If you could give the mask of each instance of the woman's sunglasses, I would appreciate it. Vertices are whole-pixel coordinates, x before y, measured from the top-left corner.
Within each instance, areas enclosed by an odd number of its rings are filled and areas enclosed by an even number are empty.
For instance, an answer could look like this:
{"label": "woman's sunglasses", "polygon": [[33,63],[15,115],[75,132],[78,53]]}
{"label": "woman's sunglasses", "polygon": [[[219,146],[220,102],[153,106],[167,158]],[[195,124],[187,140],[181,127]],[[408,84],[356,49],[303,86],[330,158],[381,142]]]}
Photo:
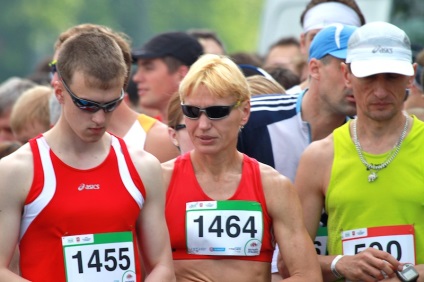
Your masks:
{"label": "woman's sunglasses", "polygon": [[60,75],[59,76],[66,90],[69,94],[70,95],[75,106],[76,106],[80,109],[87,112],[94,113],[100,110],[101,109],[105,112],[111,112],[115,110],[122,101],[124,97],[124,92],[123,88],[121,91],[121,95],[119,98],[109,102],[101,104],[90,100],[83,99],[78,97],[73,93]]}
{"label": "woman's sunglasses", "polygon": [[217,120],[222,119],[230,115],[231,110],[239,106],[242,103],[239,101],[235,103],[235,104],[227,106],[212,106],[204,108],[201,108],[194,106],[182,104],[181,105],[183,113],[187,118],[192,119],[196,119],[200,118],[201,113],[204,112],[207,117],[211,120]]}

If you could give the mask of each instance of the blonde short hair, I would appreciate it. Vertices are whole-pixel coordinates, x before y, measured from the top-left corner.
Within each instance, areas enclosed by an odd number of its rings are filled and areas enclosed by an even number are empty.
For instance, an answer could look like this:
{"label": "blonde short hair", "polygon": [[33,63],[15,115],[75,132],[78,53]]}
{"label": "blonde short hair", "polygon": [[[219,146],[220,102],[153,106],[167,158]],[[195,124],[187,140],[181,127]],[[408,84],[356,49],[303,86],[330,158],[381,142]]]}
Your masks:
{"label": "blonde short hair", "polygon": [[265,77],[260,75],[255,75],[247,77],[247,80],[250,86],[251,91],[251,95],[253,96],[265,94],[281,94],[281,93],[285,94],[285,89],[279,83],[274,80]]}
{"label": "blonde short hair", "polygon": [[228,57],[214,54],[206,54],[202,56],[191,66],[189,71],[180,84],[179,90],[180,98],[183,103],[185,98],[197,90],[199,86],[203,86],[207,88],[213,96],[221,98],[232,97],[237,101],[243,102],[249,100],[250,100],[250,88],[244,75],[237,65]]}
{"label": "blonde short hair", "polygon": [[50,119],[49,100],[54,91],[51,87],[38,85],[25,91],[17,100],[12,109],[10,120],[10,124],[13,132],[19,132],[24,129],[26,125],[37,122],[41,124],[47,131],[50,127]]}

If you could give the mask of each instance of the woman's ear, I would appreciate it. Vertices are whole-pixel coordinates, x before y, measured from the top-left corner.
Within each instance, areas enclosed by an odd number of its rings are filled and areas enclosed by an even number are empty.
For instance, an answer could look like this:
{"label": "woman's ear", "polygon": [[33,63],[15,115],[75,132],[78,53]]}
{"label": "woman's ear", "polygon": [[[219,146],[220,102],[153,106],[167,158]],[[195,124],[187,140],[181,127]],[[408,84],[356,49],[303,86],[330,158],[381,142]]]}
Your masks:
{"label": "woman's ear", "polygon": [[250,114],[250,100],[246,100],[248,101],[243,102],[240,107],[241,107],[242,115],[242,117],[240,127],[243,127],[248,121]]}
{"label": "woman's ear", "polygon": [[177,133],[176,133],[175,129],[174,129],[170,127],[168,127],[168,133],[171,141],[178,149],[179,147],[179,143],[176,136]]}

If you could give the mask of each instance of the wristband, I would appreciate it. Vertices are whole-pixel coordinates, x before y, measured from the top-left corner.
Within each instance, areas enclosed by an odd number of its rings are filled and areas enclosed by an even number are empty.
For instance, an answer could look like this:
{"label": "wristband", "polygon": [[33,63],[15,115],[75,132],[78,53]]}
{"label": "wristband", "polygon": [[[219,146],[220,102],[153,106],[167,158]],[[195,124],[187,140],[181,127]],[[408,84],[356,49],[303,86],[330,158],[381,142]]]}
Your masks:
{"label": "wristband", "polygon": [[344,256],[342,255],[337,255],[333,260],[331,264],[331,267],[330,267],[333,274],[337,279],[343,278],[343,274],[342,276],[336,269],[336,265],[339,260]]}

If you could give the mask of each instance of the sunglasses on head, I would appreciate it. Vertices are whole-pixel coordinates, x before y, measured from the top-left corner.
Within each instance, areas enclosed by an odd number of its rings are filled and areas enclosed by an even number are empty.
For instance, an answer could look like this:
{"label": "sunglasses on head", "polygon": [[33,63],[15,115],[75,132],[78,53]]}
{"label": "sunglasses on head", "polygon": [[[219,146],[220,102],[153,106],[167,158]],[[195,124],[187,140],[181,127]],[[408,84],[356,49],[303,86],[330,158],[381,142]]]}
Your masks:
{"label": "sunglasses on head", "polygon": [[121,96],[118,98],[112,101],[105,103],[98,103],[90,100],[84,99],[78,97],[73,93],[60,75],[59,76],[66,90],[69,94],[70,95],[75,106],[76,106],[80,109],[87,112],[94,113],[100,110],[101,109],[105,112],[111,112],[115,110],[122,101],[124,97],[124,91],[125,90],[121,89]]}
{"label": "sunglasses on head", "polygon": [[182,104],[181,105],[183,113],[187,118],[192,119],[196,119],[200,118],[201,113],[204,112],[208,119],[213,120],[217,120],[222,119],[230,115],[231,110],[239,106],[241,102],[239,101],[235,103],[236,104],[225,106],[212,106],[204,108],[201,108],[194,106]]}

